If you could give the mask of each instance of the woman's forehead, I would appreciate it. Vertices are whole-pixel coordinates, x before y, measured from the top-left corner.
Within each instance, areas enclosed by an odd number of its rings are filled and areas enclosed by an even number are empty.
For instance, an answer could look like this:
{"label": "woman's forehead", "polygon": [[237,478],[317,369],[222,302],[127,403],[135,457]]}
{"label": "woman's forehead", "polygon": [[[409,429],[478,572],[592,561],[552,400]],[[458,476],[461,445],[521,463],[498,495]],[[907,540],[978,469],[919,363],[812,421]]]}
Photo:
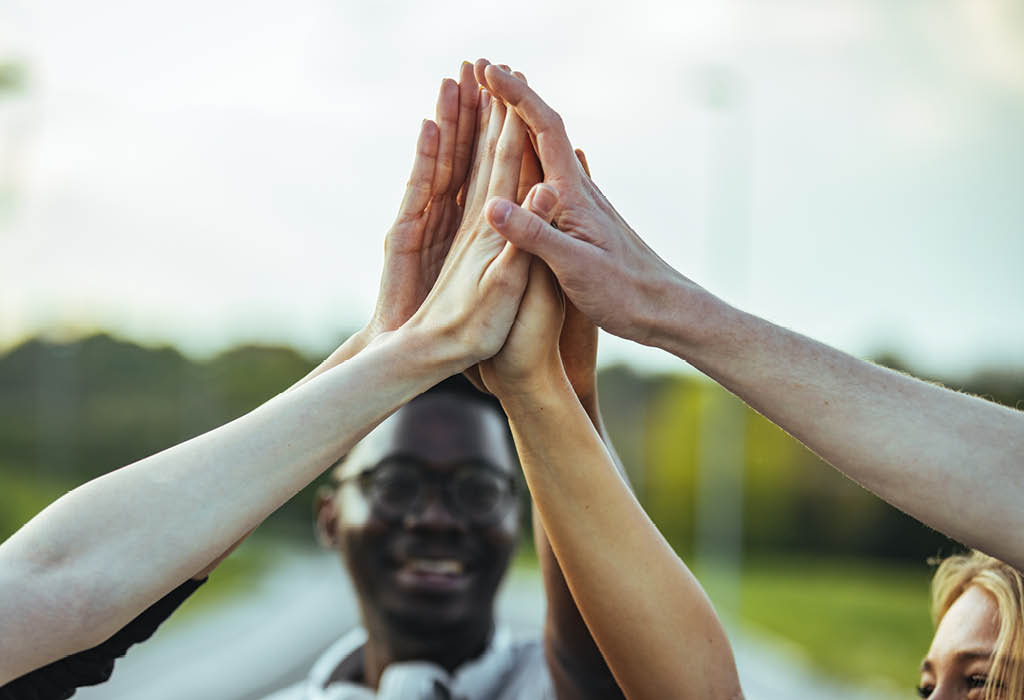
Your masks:
{"label": "woman's forehead", "polygon": [[976,585],[969,587],[955,600],[938,625],[927,659],[934,664],[960,663],[978,658],[991,656],[998,636],[1000,619],[998,607],[994,597],[982,588]]}

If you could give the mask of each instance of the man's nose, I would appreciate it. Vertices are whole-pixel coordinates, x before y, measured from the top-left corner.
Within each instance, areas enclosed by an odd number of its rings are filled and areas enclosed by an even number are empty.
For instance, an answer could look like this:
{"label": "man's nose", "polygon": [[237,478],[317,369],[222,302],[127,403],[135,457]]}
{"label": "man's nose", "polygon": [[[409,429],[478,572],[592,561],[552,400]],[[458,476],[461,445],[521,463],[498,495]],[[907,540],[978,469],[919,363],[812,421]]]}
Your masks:
{"label": "man's nose", "polygon": [[429,487],[419,508],[415,508],[406,515],[405,522],[406,527],[427,529],[440,531],[445,530],[465,530],[465,524],[461,518],[451,511],[441,490],[435,486]]}

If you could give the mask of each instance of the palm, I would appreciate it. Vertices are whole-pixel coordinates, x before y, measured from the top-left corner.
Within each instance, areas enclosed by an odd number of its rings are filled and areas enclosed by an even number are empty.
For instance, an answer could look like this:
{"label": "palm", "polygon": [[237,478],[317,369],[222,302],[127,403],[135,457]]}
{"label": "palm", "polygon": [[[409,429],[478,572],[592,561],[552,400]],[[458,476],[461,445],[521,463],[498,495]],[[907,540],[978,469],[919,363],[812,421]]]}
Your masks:
{"label": "palm", "polygon": [[385,240],[385,258],[380,289],[374,315],[369,324],[371,335],[398,328],[416,312],[434,285],[463,217],[463,210],[458,201],[458,195],[466,183],[477,125],[478,87],[470,66],[464,63],[458,84],[451,80],[442,82],[437,104],[436,122],[425,121],[421,130],[413,167],[397,217]]}

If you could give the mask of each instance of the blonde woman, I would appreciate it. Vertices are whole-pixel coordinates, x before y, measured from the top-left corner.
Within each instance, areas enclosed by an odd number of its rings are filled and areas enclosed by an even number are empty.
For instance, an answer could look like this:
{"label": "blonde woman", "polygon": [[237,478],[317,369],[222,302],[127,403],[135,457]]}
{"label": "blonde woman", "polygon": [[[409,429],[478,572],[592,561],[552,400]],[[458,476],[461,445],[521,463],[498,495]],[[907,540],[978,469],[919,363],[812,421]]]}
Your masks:
{"label": "blonde woman", "polygon": [[1012,567],[988,555],[976,551],[969,554],[953,556],[942,561],[932,581],[932,612],[937,632],[921,668],[920,696],[932,700],[992,700],[1024,697],[1024,576]]}

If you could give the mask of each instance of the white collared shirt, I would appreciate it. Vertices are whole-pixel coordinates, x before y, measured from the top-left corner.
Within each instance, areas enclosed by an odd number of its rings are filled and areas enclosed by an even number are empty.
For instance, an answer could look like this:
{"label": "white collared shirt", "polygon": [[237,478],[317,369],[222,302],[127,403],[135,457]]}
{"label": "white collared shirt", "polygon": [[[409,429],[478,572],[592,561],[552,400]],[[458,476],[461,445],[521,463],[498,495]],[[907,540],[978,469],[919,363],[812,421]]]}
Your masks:
{"label": "white collared shirt", "polygon": [[265,700],[544,700],[555,698],[542,644],[539,640],[513,640],[507,628],[498,628],[484,652],[478,657],[468,661],[451,673],[431,662],[417,661],[394,663],[384,669],[376,691],[355,681],[362,675],[361,650],[367,639],[366,631],[358,626],[329,647],[314,664],[308,676],[304,681],[268,696]]}

